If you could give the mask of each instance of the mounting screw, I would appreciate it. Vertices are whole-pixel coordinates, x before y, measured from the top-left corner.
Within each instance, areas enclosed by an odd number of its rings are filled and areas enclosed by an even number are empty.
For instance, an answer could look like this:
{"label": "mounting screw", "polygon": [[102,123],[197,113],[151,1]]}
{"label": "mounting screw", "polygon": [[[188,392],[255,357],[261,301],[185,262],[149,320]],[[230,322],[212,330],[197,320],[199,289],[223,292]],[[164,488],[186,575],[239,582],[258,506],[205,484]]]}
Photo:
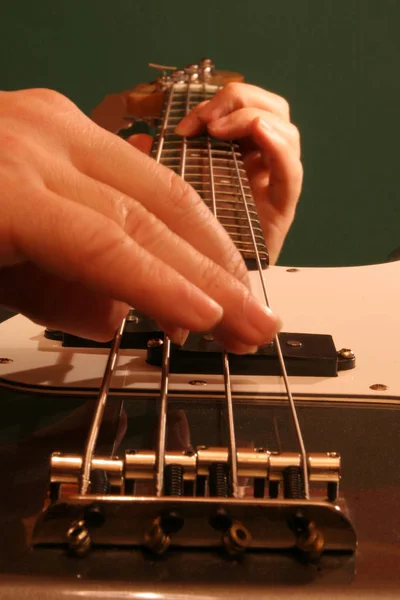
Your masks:
{"label": "mounting screw", "polygon": [[285,272],[292,273],[298,272],[301,270],[297,268],[289,268],[285,270],[287,271]]}
{"label": "mounting screw", "polygon": [[88,529],[84,520],[80,520],[73,523],[67,532],[67,538],[69,550],[75,555],[81,557],[85,556],[89,551],[91,547],[91,537]]}
{"label": "mounting screw", "polygon": [[142,321],[141,317],[140,317],[132,311],[130,311],[126,319],[129,322],[136,324],[140,323]]}
{"label": "mounting screw", "polygon": [[378,383],[377,383],[370,386],[369,385],[370,389],[371,389],[375,391],[386,391],[388,388],[388,386],[384,384]]}
{"label": "mounting screw", "polygon": [[208,333],[203,336],[203,338],[204,340],[209,341],[214,341],[214,337],[212,333]]}
{"label": "mounting screw", "polygon": [[189,381],[189,384],[193,386],[203,386],[207,385],[207,382],[203,380],[193,380]]}
{"label": "mounting screw", "polygon": [[12,360],[14,359],[7,358],[0,358],[0,364],[8,364],[14,361]]}
{"label": "mounting screw", "polygon": [[161,518],[157,517],[153,522],[149,530],[145,533],[144,540],[145,546],[154,553],[160,555],[164,553],[169,547],[171,542],[171,538],[167,534],[163,528],[161,522]]}
{"label": "mounting screw", "polygon": [[163,345],[163,340],[159,338],[154,338],[149,340],[148,339],[147,346],[148,348],[152,348],[159,347]]}
{"label": "mounting screw", "polygon": [[222,541],[225,548],[228,553],[233,556],[241,553],[245,551],[250,545],[252,540],[252,536],[246,527],[241,523],[236,521],[232,523],[232,524],[222,537]]}
{"label": "mounting screw", "polygon": [[297,548],[304,553],[309,561],[314,561],[318,559],[324,550],[324,538],[320,530],[316,526],[314,522],[309,522],[303,531],[299,531],[296,541]]}
{"label": "mounting screw", "polygon": [[287,339],[286,344],[291,347],[298,348],[302,347],[303,343],[298,340],[288,340]]}
{"label": "mounting screw", "polygon": [[352,359],[355,357],[355,353],[350,349],[346,348],[343,348],[338,351],[338,355],[343,358],[348,359]]}

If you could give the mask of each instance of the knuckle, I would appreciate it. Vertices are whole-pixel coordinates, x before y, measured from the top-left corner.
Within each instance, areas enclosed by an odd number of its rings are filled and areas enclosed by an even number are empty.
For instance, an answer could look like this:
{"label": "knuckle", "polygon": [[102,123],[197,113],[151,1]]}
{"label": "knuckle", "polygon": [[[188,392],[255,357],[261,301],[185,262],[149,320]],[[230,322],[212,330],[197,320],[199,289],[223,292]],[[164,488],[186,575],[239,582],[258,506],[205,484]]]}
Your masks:
{"label": "knuckle", "polygon": [[245,106],[244,101],[242,96],[243,84],[236,82],[229,82],[223,89],[222,91],[225,92],[226,96],[232,101],[236,108],[242,108]]}
{"label": "knuckle", "polygon": [[62,94],[54,90],[46,88],[35,88],[31,89],[22,91],[27,100],[36,99],[47,105],[52,106],[58,108],[63,108],[67,107],[71,108],[75,106],[74,103]]}
{"label": "knuckle", "polygon": [[119,210],[122,221],[122,227],[126,233],[140,245],[146,247],[150,246],[162,236],[165,241],[165,234],[164,229],[162,224],[155,215],[148,211],[139,203],[127,197],[123,197],[120,202]]}
{"label": "knuckle", "polygon": [[167,200],[177,221],[185,220],[188,227],[199,219],[207,219],[208,215],[208,211],[200,197],[194,191],[189,184],[175,173],[171,171],[165,172],[168,189]]}
{"label": "knuckle", "polygon": [[294,125],[292,124],[290,124],[289,131],[290,136],[296,146],[300,146],[300,141],[301,141],[299,129]]}
{"label": "knuckle", "polygon": [[287,118],[289,119],[290,117],[290,105],[288,101],[284,98],[280,96],[277,96],[277,101],[279,108],[280,112]]}

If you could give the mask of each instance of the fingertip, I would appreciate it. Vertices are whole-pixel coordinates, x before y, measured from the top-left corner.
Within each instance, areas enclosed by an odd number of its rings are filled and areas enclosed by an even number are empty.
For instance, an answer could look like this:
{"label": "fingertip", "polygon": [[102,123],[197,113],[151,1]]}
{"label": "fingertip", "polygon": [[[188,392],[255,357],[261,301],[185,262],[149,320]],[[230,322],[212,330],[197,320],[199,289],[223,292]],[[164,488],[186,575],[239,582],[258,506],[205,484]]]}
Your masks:
{"label": "fingertip", "polygon": [[150,153],[153,142],[153,138],[149,135],[144,133],[142,134],[135,134],[129,137],[126,141],[131,145],[142,152],[147,155]]}
{"label": "fingertip", "polygon": [[185,117],[180,122],[175,129],[175,134],[182,136],[192,136],[196,134],[200,130],[201,126],[201,122],[194,117],[196,116],[190,114]]}

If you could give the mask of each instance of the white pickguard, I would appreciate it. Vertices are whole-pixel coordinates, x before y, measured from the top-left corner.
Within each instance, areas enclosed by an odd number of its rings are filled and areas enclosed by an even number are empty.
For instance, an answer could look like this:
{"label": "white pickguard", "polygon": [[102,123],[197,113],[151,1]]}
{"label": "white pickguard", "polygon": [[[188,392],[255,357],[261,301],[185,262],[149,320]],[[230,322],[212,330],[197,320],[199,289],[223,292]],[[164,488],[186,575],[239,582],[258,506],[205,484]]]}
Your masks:
{"label": "white pickguard", "polygon": [[[305,398],[350,399],[354,401],[366,399],[392,401],[400,400],[400,261],[380,265],[344,268],[302,268],[297,272],[289,272],[285,267],[273,267],[264,272],[273,309],[284,321],[283,331],[303,333],[324,333],[332,335],[337,349],[350,348],[355,352],[357,363],[354,370],[342,372],[334,378],[291,377],[291,386],[294,394]],[[107,350],[62,348],[59,343],[45,340],[42,328],[20,315],[0,324],[0,357],[13,359],[8,364],[0,364],[0,385],[29,390],[55,393],[92,393],[99,387],[107,356]],[[161,375],[157,368],[148,366],[141,351],[124,350],[120,352],[117,371],[112,382],[112,389],[127,394],[157,394]],[[278,397],[286,394],[281,377],[235,376],[233,380],[233,392],[254,397]],[[223,392],[222,376],[200,376],[170,375],[170,393],[218,394]],[[260,295],[258,273],[251,273],[253,288]],[[387,385],[386,391],[374,391],[369,388],[374,384]],[[193,387],[189,382],[194,379],[204,380],[206,385]]]}

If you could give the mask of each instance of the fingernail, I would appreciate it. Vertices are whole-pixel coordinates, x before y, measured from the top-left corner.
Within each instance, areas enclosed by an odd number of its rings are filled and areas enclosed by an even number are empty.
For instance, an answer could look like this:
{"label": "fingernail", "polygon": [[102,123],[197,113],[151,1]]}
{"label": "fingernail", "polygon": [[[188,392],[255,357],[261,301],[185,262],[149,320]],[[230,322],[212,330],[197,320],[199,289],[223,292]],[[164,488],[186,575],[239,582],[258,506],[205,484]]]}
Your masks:
{"label": "fingernail", "polygon": [[269,137],[277,137],[277,133],[275,129],[268,123],[262,119],[260,118],[256,121],[256,125],[261,132],[261,133],[266,135]]}
{"label": "fingernail", "polygon": [[176,328],[176,329],[170,332],[169,336],[172,342],[180,346],[183,346],[188,338],[189,332],[188,330],[180,328]]}
{"label": "fingernail", "polygon": [[192,316],[194,316],[193,311],[198,318],[198,323],[195,328],[202,331],[214,328],[217,323],[223,318],[223,308],[211,298],[199,290],[194,288],[191,300]]}
{"label": "fingernail", "polygon": [[279,330],[281,329],[283,323],[271,310],[266,304],[262,304],[254,297],[250,296],[247,307],[247,312],[246,314],[249,325],[254,328],[261,337],[262,341],[267,342],[271,341]]}

